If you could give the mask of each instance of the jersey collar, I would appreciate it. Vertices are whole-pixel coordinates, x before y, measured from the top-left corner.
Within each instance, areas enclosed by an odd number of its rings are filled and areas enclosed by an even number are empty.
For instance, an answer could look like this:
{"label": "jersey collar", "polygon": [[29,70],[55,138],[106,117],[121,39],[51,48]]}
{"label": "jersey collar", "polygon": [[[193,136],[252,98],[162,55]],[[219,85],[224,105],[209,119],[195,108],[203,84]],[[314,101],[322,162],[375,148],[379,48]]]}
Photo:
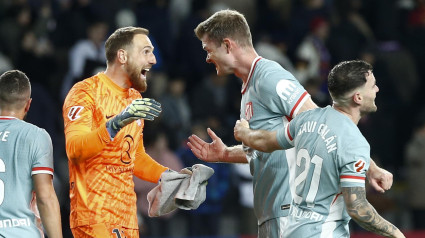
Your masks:
{"label": "jersey collar", "polygon": [[0,116],[0,120],[13,120],[18,119],[16,117],[6,116]]}
{"label": "jersey collar", "polygon": [[241,93],[244,94],[246,90],[248,85],[249,85],[250,80],[254,71],[258,61],[263,58],[261,56],[257,56],[253,61],[251,65],[251,68],[246,83],[243,84],[242,87]]}

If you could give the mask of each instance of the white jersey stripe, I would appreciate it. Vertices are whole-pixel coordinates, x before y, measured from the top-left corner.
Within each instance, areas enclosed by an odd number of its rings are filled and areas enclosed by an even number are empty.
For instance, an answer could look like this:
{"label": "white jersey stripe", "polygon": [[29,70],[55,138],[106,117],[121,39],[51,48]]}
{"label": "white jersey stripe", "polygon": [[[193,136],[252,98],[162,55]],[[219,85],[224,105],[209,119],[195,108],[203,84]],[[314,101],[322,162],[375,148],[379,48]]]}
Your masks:
{"label": "white jersey stripe", "polygon": [[340,181],[341,183],[346,182],[357,183],[361,184],[365,184],[365,180],[357,179],[353,179],[343,178],[345,179],[340,179]]}
{"label": "white jersey stripe", "polygon": [[32,170],[31,175],[40,174],[48,174],[53,175],[53,172],[48,170],[36,170],[38,171],[33,171]]}

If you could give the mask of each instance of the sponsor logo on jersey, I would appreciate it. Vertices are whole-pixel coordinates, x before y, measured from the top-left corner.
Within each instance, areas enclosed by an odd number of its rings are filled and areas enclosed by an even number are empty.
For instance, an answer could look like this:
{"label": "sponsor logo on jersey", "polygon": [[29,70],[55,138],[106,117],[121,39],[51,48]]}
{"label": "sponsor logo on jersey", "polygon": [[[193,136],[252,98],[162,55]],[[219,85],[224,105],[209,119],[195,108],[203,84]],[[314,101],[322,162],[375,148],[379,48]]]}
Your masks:
{"label": "sponsor logo on jersey", "polygon": [[292,82],[288,80],[281,80],[277,83],[276,87],[276,91],[280,98],[281,98],[289,103],[290,103],[294,100],[297,93],[299,93],[299,88],[297,91],[296,85]]}
{"label": "sponsor logo on jersey", "polygon": [[365,168],[366,163],[363,159],[359,159],[354,165],[354,169],[355,171],[360,173],[361,172],[366,169]]}
{"label": "sponsor logo on jersey", "polygon": [[76,120],[76,119],[80,118],[80,113],[84,107],[82,106],[74,106],[72,107],[71,107],[68,113],[68,118],[72,121]]}
{"label": "sponsor logo on jersey", "polygon": [[245,118],[248,122],[252,117],[253,115],[253,111],[252,102],[248,102],[247,104],[246,102],[245,109]]}
{"label": "sponsor logo on jersey", "polygon": [[29,218],[10,218],[8,219],[0,220],[0,228],[9,228],[14,227],[27,226],[31,226],[31,224]]}

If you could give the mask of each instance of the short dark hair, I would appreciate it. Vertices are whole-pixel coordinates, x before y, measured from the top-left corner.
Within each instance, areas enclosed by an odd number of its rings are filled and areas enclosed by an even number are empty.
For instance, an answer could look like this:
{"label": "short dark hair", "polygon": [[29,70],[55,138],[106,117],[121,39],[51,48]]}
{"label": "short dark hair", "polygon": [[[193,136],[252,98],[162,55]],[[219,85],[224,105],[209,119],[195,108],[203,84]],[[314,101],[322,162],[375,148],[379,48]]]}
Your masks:
{"label": "short dark hair", "polygon": [[374,70],[371,64],[361,60],[353,60],[351,61],[344,61],[338,64],[333,68],[329,74],[328,79],[328,89],[334,101],[342,100],[347,93],[351,91],[364,85],[367,81],[366,77],[370,71]]}
{"label": "short dark hair", "polygon": [[242,46],[253,46],[252,42],[252,38],[249,26],[243,14],[233,10],[222,10],[215,13],[206,20],[202,22],[196,27],[194,31],[199,40],[206,34],[218,47],[222,43],[223,39],[227,37],[231,38],[235,41]]}
{"label": "short dark hair", "polygon": [[109,36],[105,43],[105,49],[107,62],[111,63],[115,60],[117,51],[121,49],[124,49],[132,45],[132,41],[135,35],[139,34],[148,35],[150,31],[144,28],[136,27],[128,26],[130,27],[125,27],[117,29],[116,31]]}
{"label": "short dark hair", "polygon": [[3,73],[0,77],[0,109],[18,109],[24,106],[29,98],[31,93],[31,86],[28,78],[24,72],[17,70],[10,70]]}

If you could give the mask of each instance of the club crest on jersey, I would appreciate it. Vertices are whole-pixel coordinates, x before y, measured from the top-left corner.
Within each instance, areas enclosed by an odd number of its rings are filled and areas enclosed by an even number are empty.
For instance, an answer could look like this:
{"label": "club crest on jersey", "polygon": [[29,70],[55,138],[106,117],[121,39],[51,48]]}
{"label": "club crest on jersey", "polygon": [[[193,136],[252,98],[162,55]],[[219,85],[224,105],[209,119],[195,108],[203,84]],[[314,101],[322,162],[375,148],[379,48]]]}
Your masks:
{"label": "club crest on jersey", "polygon": [[76,120],[76,119],[80,118],[80,113],[84,107],[82,106],[74,106],[72,107],[71,107],[68,113],[68,118],[72,121]]}
{"label": "club crest on jersey", "polygon": [[276,91],[280,98],[281,98],[286,101],[290,101],[292,100],[294,96],[292,96],[296,90],[296,85],[292,82],[288,80],[281,80],[277,83],[276,87]]}
{"label": "club crest on jersey", "polygon": [[354,165],[354,171],[358,172],[359,173],[365,170],[366,163],[363,159],[359,159]]}
{"label": "club crest on jersey", "polygon": [[253,115],[253,111],[252,102],[248,102],[247,104],[246,102],[245,109],[245,118],[248,122],[252,117]]}

